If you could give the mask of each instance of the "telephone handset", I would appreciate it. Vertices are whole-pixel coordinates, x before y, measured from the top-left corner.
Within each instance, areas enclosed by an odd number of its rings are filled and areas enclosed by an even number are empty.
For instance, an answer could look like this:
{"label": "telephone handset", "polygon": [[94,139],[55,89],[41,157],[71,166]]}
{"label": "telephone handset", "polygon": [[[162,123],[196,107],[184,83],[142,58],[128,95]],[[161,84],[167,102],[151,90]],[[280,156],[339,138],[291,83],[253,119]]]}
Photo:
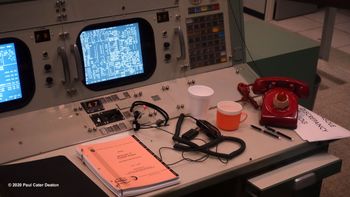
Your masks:
{"label": "telephone handset", "polygon": [[252,86],[252,91],[256,94],[262,94],[271,89],[277,87],[284,88],[295,93],[299,98],[305,98],[307,97],[309,93],[309,89],[308,85],[301,81],[286,77],[263,77],[265,78],[260,78],[256,79],[256,80]]}
{"label": "telephone handset", "polygon": [[250,86],[254,94],[264,94],[262,103],[261,108],[261,115],[260,124],[265,125],[281,127],[289,128],[294,129],[297,127],[298,105],[298,98],[306,98],[309,94],[309,89],[308,85],[301,81],[286,77],[266,77],[262,78],[258,78],[254,83],[249,85],[241,84],[238,85],[238,89],[242,94],[242,88],[249,92],[248,86],[249,88]]}

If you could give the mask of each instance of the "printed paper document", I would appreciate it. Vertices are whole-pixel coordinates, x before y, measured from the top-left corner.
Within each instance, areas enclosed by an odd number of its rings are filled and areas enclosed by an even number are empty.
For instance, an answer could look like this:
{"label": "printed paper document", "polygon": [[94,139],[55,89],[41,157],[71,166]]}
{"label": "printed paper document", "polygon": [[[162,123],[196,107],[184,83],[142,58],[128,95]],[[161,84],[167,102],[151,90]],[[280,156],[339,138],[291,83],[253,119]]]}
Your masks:
{"label": "printed paper document", "polygon": [[119,196],[133,196],[179,183],[179,178],[177,174],[165,164],[155,155],[138,139],[134,136],[129,136],[123,138],[111,141],[95,144],[80,145],[78,148],[78,152],[85,163],[94,174],[112,191]]}
{"label": "printed paper document", "polygon": [[299,106],[298,113],[298,125],[296,131],[301,138],[310,142],[319,141],[338,139],[348,137],[350,137],[350,131],[344,128],[325,118],[320,116],[313,112],[301,106]]}

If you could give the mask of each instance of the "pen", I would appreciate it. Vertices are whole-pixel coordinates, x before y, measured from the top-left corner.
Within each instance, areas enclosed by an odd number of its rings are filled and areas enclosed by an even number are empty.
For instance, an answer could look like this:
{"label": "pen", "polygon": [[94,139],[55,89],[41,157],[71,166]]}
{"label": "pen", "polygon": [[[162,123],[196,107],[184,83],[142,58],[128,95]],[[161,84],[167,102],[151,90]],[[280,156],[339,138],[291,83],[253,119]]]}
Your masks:
{"label": "pen", "polygon": [[279,139],[281,138],[277,135],[273,133],[263,129],[257,126],[253,125],[251,125],[251,127],[258,131],[262,132],[270,136],[275,138]]}
{"label": "pen", "polygon": [[283,133],[276,130],[275,129],[268,126],[265,126],[265,128],[273,132],[274,132],[279,135],[283,137],[292,141],[293,139],[293,138]]}

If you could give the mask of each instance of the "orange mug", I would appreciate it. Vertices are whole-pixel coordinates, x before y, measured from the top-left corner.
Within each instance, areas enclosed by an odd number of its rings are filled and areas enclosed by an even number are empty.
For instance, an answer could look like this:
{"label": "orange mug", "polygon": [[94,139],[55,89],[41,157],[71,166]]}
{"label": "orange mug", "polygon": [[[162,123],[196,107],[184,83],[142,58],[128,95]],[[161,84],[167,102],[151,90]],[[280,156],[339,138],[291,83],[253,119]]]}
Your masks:
{"label": "orange mug", "polygon": [[243,110],[242,105],[236,102],[232,101],[220,101],[217,105],[217,112],[216,121],[217,127],[223,130],[228,131],[233,131],[238,129],[240,123],[246,120],[247,116],[247,113],[241,111]]}

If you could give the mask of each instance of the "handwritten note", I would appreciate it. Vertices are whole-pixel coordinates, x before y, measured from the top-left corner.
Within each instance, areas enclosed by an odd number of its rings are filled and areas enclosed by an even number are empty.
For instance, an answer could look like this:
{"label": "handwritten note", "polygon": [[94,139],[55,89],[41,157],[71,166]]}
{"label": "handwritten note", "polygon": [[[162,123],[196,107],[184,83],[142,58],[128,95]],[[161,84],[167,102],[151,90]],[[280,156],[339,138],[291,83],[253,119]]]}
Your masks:
{"label": "handwritten note", "polygon": [[325,118],[320,116],[313,112],[301,106],[299,106],[298,117],[298,125],[296,130],[295,128],[295,130],[301,138],[310,142],[329,140],[350,137],[350,131],[344,128]]}

